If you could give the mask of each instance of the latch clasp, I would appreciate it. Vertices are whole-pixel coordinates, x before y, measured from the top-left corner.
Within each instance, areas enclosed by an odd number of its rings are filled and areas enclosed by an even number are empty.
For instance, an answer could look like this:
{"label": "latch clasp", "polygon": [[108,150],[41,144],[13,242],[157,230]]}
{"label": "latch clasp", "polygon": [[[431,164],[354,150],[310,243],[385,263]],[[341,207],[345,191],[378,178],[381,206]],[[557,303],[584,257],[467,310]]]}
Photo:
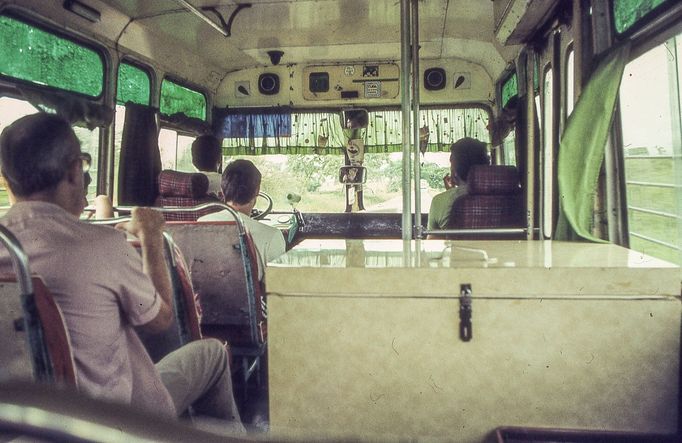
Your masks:
{"label": "latch clasp", "polygon": [[472,315],[472,291],[471,284],[460,284],[460,295],[459,299],[460,303],[459,315],[460,319],[459,330],[461,340],[468,343],[472,338],[472,325],[471,321]]}

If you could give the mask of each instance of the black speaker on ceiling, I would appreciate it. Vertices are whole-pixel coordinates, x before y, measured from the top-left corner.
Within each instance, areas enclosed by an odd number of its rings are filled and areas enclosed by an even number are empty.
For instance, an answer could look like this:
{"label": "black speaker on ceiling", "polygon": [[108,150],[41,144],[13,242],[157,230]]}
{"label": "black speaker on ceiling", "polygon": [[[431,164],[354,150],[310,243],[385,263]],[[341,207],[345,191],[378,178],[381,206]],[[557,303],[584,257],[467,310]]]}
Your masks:
{"label": "black speaker on ceiling", "polygon": [[280,82],[278,74],[268,73],[264,73],[259,76],[258,85],[259,92],[264,95],[274,95],[278,93],[280,88]]}
{"label": "black speaker on ceiling", "polygon": [[444,68],[429,68],[424,71],[424,79],[423,77],[424,88],[427,90],[441,90],[445,88],[447,80],[446,74]]}
{"label": "black speaker on ceiling", "polygon": [[325,92],[329,91],[329,72],[313,72],[309,74],[309,89],[312,93]]}

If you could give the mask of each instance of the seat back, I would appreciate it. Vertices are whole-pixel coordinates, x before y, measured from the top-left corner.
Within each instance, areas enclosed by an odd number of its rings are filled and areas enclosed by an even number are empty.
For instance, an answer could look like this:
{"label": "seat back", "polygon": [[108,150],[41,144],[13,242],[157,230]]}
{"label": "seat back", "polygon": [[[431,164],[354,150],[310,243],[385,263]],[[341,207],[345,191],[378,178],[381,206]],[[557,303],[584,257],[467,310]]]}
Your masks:
{"label": "seat back", "polygon": [[458,228],[471,229],[521,227],[525,226],[525,220],[523,196],[519,183],[519,175],[516,167],[503,165],[475,165],[469,170],[467,180],[468,194],[457,199],[454,203],[450,213],[450,228]]}
{"label": "seat back", "polygon": [[[188,207],[200,205],[204,203],[217,202],[219,200],[207,194],[209,183],[208,179],[203,173],[188,173],[170,170],[164,170],[158,175],[159,195],[154,206],[173,206]],[[164,212],[164,218],[168,221],[195,221],[200,217],[204,215],[219,211],[221,208],[206,208],[195,211],[173,212]]]}
{"label": "seat back", "polygon": [[[165,233],[164,238],[166,263],[170,274],[173,292],[173,305],[174,317],[170,327],[163,332],[151,334],[138,329],[138,334],[153,361],[157,362],[169,353],[192,341],[201,339],[198,308],[196,303],[187,265],[181,252],[169,234]],[[132,239],[131,243],[139,252],[140,242]]]}
{"label": "seat back", "polygon": [[15,274],[0,279],[0,336],[2,340],[0,347],[0,382],[7,380],[24,379],[46,382],[54,382],[76,386],[75,367],[68,332],[61,311],[42,281],[37,277],[32,277],[27,256],[16,237],[4,226],[0,224],[0,242],[8,251]]}
{"label": "seat back", "polygon": [[260,347],[266,342],[267,333],[266,324],[266,310],[262,287],[258,279],[258,263],[256,249],[250,234],[234,220],[223,222],[179,223],[167,223],[166,228],[181,250],[189,265],[192,283],[199,299],[202,313],[201,326],[203,334],[228,341],[237,355],[241,349]]}
{"label": "seat back", "polygon": [[[28,296],[32,299],[37,313],[37,319],[25,314],[21,299],[27,295],[21,295],[20,285],[14,276],[2,276],[0,280],[0,329],[3,339],[0,348],[0,381],[21,379],[52,382],[65,385],[76,386],[76,373],[68,331],[61,310],[40,277],[32,276],[33,293]],[[37,341],[30,338],[29,329],[41,328],[41,340]],[[44,353],[45,364],[36,363],[35,354]]]}

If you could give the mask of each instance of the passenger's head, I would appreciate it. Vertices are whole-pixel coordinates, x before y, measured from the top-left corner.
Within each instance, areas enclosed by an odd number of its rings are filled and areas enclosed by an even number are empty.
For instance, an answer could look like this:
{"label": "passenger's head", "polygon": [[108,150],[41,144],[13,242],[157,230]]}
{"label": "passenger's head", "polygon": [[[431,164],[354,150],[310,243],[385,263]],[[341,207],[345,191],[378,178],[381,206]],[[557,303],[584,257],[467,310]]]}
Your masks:
{"label": "passenger's head", "polygon": [[251,161],[239,159],[228,164],[222,174],[221,184],[221,188],[226,202],[235,206],[244,206],[255,203],[256,198],[260,191],[261,173]]}
{"label": "passenger's head", "polygon": [[489,160],[485,143],[473,138],[465,137],[452,144],[450,157],[451,167],[451,172],[452,176],[466,182],[469,170],[471,166],[481,164],[485,165],[489,164]]}
{"label": "passenger's head", "polygon": [[60,116],[43,113],[22,117],[4,129],[0,137],[0,170],[7,184],[18,201],[34,199],[52,201],[72,213],[77,215],[82,212],[84,205],[84,183],[82,158],[79,141],[69,123]]}
{"label": "passenger's head", "polygon": [[221,140],[211,134],[206,134],[196,138],[191,147],[192,157],[192,161],[194,165],[199,171],[214,172],[218,171],[222,158]]}

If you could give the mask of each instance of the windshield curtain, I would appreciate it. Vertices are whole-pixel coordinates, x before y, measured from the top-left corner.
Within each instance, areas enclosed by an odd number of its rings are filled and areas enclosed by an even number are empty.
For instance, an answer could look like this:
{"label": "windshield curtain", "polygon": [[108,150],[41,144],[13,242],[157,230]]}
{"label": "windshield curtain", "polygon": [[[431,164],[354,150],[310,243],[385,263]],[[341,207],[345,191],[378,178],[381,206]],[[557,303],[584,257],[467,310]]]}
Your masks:
{"label": "windshield curtain", "polygon": [[[341,113],[321,112],[291,112],[290,114],[252,113],[246,111],[237,118],[233,115],[224,117],[223,121],[218,124],[224,138],[223,147],[226,156],[282,154],[342,154],[346,141],[343,132]],[[489,124],[489,114],[484,108],[444,108],[440,109],[421,109],[420,114],[421,127],[428,133],[427,152],[447,152],[451,144],[463,137],[474,137],[486,143],[490,143]],[[395,110],[369,111],[368,116],[369,122],[364,134],[365,153],[390,153],[402,151],[402,122],[401,111]]]}

